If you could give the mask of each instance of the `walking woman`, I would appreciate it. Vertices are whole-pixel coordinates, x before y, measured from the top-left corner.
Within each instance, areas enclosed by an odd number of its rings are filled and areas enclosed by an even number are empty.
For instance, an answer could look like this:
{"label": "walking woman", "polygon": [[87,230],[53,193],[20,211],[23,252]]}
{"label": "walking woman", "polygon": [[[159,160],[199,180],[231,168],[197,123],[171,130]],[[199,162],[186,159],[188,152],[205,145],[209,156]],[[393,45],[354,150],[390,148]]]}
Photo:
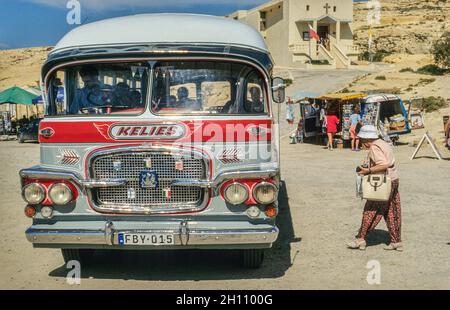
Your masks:
{"label": "walking woman", "polygon": [[390,237],[390,244],[383,249],[388,250],[393,250],[402,251],[403,247],[401,239],[401,207],[399,189],[399,175],[395,164],[395,160],[392,147],[378,136],[377,129],[371,125],[367,125],[362,127],[358,135],[365,147],[369,149],[369,157],[368,155],[369,164],[368,168],[363,166],[359,167],[361,175],[378,174],[386,172],[392,181],[392,187],[388,202],[367,201],[364,208],[361,225],[356,240],[347,244],[350,249],[359,249],[364,250],[366,247],[366,239],[368,232],[376,228],[382,217],[386,222]]}
{"label": "walking woman", "polygon": [[327,144],[327,148],[331,151],[333,150],[333,146],[334,136],[337,132],[337,127],[339,123],[339,118],[335,115],[331,113],[327,113],[326,118],[326,125],[328,140]]}

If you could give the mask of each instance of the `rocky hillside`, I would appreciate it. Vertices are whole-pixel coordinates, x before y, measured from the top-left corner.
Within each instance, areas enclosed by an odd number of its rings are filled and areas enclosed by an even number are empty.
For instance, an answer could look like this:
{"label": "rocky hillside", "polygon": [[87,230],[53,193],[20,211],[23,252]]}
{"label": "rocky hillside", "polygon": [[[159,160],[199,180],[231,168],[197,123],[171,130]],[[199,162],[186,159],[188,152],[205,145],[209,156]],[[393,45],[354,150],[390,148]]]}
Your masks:
{"label": "rocky hillside", "polygon": [[51,48],[43,47],[39,47],[37,48],[30,48],[11,50],[0,50],[0,91],[11,86],[28,87],[37,87],[39,83],[41,66],[47,57],[47,54]]}
{"label": "rocky hillside", "polygon": [[[444,31],[450,31],[450,0],[380,0],[382,8],[381,15],[381,24],[372,27],[372,31],[374,39],[375,50],[384,50],[393,53],[424,54],[428,53],[432,43],[435,39],[439,38]],[[355,3],[354,10],[354,19],[355,41],[362,51],[367,50],[369,25],[367,23],[367,16],[369,11],[365,2]]]}

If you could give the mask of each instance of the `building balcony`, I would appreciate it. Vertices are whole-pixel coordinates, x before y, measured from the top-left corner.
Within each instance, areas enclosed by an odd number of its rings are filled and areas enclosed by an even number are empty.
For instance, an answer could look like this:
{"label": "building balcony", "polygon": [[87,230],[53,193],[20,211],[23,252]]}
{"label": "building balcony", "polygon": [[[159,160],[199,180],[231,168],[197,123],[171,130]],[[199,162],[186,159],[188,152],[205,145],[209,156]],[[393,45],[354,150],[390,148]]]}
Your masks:
{"label": "building balcony", "polygon": [[289,45],[289,52],[291,52],[295,54],[309,54],[309,50],[310,48],[309,43],[305,43],[301,44],[293,44]]}

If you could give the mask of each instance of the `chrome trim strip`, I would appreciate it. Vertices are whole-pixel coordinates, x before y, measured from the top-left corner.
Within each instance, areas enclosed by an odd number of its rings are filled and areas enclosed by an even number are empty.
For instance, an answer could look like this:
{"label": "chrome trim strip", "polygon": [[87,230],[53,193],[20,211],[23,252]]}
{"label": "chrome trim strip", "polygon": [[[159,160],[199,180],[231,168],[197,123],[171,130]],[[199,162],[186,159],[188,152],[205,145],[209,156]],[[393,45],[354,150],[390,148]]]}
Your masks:
{"label": "chrome trim strip", "polygon": [[232,179],[255,178],[270,178],[275,177],[279,175],[279,169],[268,169],[266,170],[241,170],[221,173],[215,178],[212,185],[213,187],[217,187],[222,183],[225,181]]}
{"label": "chrome trim strip", "polygon": [[104,180],[94,180],[82,181],[82,183],[84,187],[89,189],[96,188],[102,188],[120,186],[127,185],[128,181],[124,179],[108,179]]}
{"label": "chrome trim strip", "polygon": [[183,241],[179,230],[130,230],[118,231],[112,230],[111,232],[90,230],[46,230],[29,228],[25,233],[28,241],[34,244],[38,244],[42,245],[49,244],[100,245],[118,245],[118,233],[166,233],[181,237],[179,238],[174,238],[176,246],[191,245],[220,245],[243,244],[271,244],[276,241],[279,231],[277,227],[273,227],[270,229],[238,230],[194,230],[190,229],[184,233]]}
{"label": "chrome trim strip", "polygon": [[32,179],[62,180],[66,180],[74,182],[79,188],[91,188],[104,187],[121,186],[126,184],[128,180],[120,179],[116,179],[94,180],[89,179],[87,180],[83,179],[80,175],[74,172],[62,170],[47,168],[40,166],[33,166],[35,167],[20,170],[19,174],[23,185],[23,180],[27,178]]}
{"label": "chrome trim strip", "polygon": [[[84,180],[76,173],[68,171],[51,169],[40,166],[36,166],[28,169],[22,169],[19,173],[22,180],[27,178],[36,179],[64,180],[68,180],[72,181],[81,188],[89,188],[115,186],[121,186],[126,184],[127,180],[123,179],[99,180]],[[232,179],[255,178],[269,178],[279,176],[279,169],[269,169],[267,170],[241,170],[221,173],[215,177],[212,181],[204,180],[173,180],[173,185],[180,186],[196,186],[208,188],[216,187],[225,181]],[[208,169],[207,174],[209,174],[209,167]]]}
{"label": "chrome trim strip", "polygon": [[[70,180],[72,181],[81,188],[107,187],[108,186],[120,186],[126,184],[127,180],[123,179],[99,180],[84,180],[76,173],[68,171],[51,169],[40,166],[36,166],[28,169],[22,169],[19,173],[22,180],[26,178],[35,179],[66,180]],[[269,169],[267,170],[241,170],[221,173],[215,177],[212,181],[204,180],[185,180],[181,181],[175,180],[173,185],[182,186],[216,187],[227,180],[233,179],[254,178],[269,178],[279,176],[279,169]],[[209,168],[207,172],[209,175]]]}
{"label": "chrome trim strip", "polygon": [[196,187],[207,188],[211,188],[212,184],[213,183],[207,180],[178,180],[176,179],[171,182],[172,187],[173,186],[177,186]]}
{"label": "chrome trim strip", "polygon": [[21,178],[22,184],[23,187],[23,180],[27,178],[32,179],[38,179],[59,180],[70,180],[74,182],[78,187],[83,188],[83,180],[81,176],[74,172],[63,170],[48,168],[41,166],[35,166],[30,168],[20,170],[19,174]]}

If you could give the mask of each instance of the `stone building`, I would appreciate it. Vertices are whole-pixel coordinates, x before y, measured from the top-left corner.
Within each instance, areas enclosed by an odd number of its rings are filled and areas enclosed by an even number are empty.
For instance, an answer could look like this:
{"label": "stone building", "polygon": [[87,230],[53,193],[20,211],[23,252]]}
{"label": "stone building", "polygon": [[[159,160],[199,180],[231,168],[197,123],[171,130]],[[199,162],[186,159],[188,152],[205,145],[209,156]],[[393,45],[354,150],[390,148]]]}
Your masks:
{"label": "stone building", "polygon": [[[236,19],[259,30],[265,39],[277,66],[286,67],[308,67],[317,64],[329,64],[330,67],[339,68],[349,67],[352,61],[357,59],[359,52],[353,44],[353,32],[352,28],[353,16],[353,0],[274,0],[252,9],[237,11],[225,17]],[[317,32],[321,39],[321,43],[309,38],[309,24]]]}

